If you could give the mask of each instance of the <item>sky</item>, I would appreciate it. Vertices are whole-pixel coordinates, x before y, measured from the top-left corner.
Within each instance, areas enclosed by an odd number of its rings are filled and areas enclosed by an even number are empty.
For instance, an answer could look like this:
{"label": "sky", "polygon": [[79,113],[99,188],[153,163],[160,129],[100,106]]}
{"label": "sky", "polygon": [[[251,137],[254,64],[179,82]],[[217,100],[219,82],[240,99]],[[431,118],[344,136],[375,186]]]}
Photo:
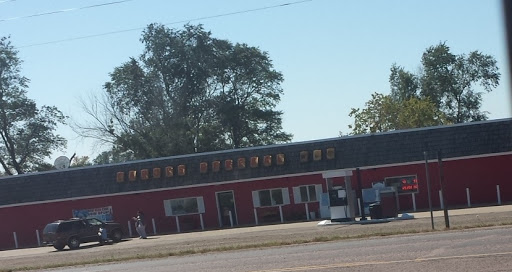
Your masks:
{"label": "sky", "polygon": [[[109,73],[132,57],[137,57],[144,51],[140,39],[142,31],[148,24],[159,23],[175,29],[182,29],[184,24],[201,24],[216,38],[229,40],[234,43],[246,43],[268,53],[275,69],[284,75],[283,95],[277,109],[283,111],[283,131],[294,134],[293,143],[330,138],[349,133],[353,118],[347,116],[352,108],[363,108],[374,92],[389,94],[389,81],[390,67],[394,63],[413,73],[418,72],[422,53],[429,47],[444,42],[450,47],[453,54],[466,54],[476,50],[495,57],[502,76],[499,87],[483,96],[482,110],[489,112],[489,119],[511,118],[509,69],[507,59],[504,22],[501,1],[493,0],[409,0],[351,0],[218,0],[214,1],[200,0],[179,1],[175,0],[0,0],[0,37],[8,36],[23,63],[21,74],[30,80],[27,96],[39,105],[55,106],[70,118],[69,122],[80,122],[87,119],[80,105],[80,100],[92,94],[100,94],[104,83],[109,81]],[[106,148],[89,139],[82,139],[68,126],[59,126],[57,133],[69,141],[65,150],[56,150],[48,161],[52,162],[59,156],[88,156],[92,159]]]}

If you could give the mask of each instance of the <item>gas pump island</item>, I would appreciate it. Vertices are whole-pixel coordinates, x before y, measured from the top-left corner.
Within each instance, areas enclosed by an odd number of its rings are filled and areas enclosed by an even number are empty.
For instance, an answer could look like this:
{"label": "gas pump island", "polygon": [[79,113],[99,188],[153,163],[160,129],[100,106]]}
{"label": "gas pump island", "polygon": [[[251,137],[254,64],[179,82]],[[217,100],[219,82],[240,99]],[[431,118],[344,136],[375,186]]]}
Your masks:
{"label": "gas pump island", "polygon": [[[377,182],[370,188],[361,189],[361,195],[362,199],[358,201],[356,194],[352,187],[351,183],[352,171],[346,170],[336,170],[323,173],[322,175],[325,179],[328,190],[329,208],[331,222],[350,222],[355,221],[356,213],[362,216],[361,220],[366,220],[365,214],[369,214],[372,219],[394,218],[398,216],[398,194],[403,193],[413,193],[417,192],[418,184],[416,176],[410,176],[388,177],[382,182]],[[338,179],[337,184],[334,184],[334,178]],[[340,186],[340,178],[344,179]]]}

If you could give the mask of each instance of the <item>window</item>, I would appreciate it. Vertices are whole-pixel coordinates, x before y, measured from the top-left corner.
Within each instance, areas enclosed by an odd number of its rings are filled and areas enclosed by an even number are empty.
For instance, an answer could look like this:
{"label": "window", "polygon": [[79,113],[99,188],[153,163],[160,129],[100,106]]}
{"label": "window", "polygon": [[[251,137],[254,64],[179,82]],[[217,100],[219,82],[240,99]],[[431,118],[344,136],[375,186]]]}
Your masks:
{"label": "window", "polygon": [[273,189],[275,190],[271,190],[272,202],[272,206],[275,205],[280,205],[284,204],[283,201],[283,195],[282,190],[278,189]]}
{"label": "window", "polygon": [[73,226],[73,222],[66,222],[59,224],[58,229],[59,232],[67,232],[71,230]]}
{"label": "window", "polygon": [[60,224],[55,223],[51,223],[49,224],[44,228],[43,233],[54,233],[56,232],[59,225]]}
{"label": "window", "polygon": [[176,215],[181,214],[187,214],[198,213],[198,209],[197,200],[196,198],[188,198],[184,199],[179,199],[171,200],[171,205],[172,213]]}
{"label": "window", "polygon": [[322,192],[322,186],[320,185],[306,185],[304,186],[295,187],[293,188],[294,192],[294,199],[295,203],[299,203],[316,202],[320,200],[320,195]]}
{"label": "window", "polygon": [[260,204],[262,206],[272,206],[271,203],[272,203],[271,198],[270,190],[263,190],[258,192]]}
{"label": "window", "polygon": [[86,219],[89,224],[92,225],[98,226],[103,224],[104,223],[95,218],[88,218],[90,219]]}
{"label": "window", "polygon": [[257,191],[253,191],[253,201],[254,207],[261,207],[278,206],[282,205],[289,204],[288,188],[277,188],[275,189],[261,190]]}
{"label": "window", "polygon": [[205,209],[203,199],[202,197],[193,197],[189,198],[184,198],[176,199],[164,200],[164,205],[166,216],[172,216],[192,214],[204,213]]}

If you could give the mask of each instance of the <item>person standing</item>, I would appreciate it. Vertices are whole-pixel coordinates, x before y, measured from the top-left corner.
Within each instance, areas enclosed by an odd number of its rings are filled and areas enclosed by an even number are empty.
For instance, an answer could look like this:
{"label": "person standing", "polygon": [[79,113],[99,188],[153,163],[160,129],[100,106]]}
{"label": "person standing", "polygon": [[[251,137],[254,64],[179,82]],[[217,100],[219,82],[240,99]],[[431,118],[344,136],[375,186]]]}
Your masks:
{"label": "person standing", "polygon": [[135,220],[135,224],[136,230],[139,235],[139,238],[142,239],[146,239],[147,237],[145,229],[145,219],[144,214],[142,211],[138,211],[136,217],[133,217],[133,220]]}

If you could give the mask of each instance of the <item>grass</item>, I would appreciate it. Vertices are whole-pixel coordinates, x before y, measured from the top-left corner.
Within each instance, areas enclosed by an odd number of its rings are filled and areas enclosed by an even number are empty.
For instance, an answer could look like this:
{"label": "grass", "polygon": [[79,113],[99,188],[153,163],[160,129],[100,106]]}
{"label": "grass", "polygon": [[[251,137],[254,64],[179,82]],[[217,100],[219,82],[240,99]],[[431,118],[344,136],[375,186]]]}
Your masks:
{"label": "grass", "polygon": [[511,226],[512,222],[489,223],[479,222],[475,224],[458,226],[447,229],[416,229],[402,230],[378,232],[369,234],[349,235],[318,236],[310,239],[303,239],[287,241],[277,241],[237,245],[224,246],[209,248],[191,249],[176,251],[162,252],[150,254],[138,254],[130,256],[117,257],[113,256],[90,260],[77,261],[61,263],[57,263],[39,266],[29,266],[13,268],[0,268],[0,272],[5,272],[24,271],[42,269],[49,269],[63,267],[87,265],[135,260],[150,259],[155,259],[176,256],[183,256],[197,254],[202,254],[216,252],[222,252],[249,249],[296,245],[302,244],[337,241],[343,240],[369,238],[372,237],[382,237],[398,235],[423,233],[443,231],[471,229],[488,227],[503,226]]}

